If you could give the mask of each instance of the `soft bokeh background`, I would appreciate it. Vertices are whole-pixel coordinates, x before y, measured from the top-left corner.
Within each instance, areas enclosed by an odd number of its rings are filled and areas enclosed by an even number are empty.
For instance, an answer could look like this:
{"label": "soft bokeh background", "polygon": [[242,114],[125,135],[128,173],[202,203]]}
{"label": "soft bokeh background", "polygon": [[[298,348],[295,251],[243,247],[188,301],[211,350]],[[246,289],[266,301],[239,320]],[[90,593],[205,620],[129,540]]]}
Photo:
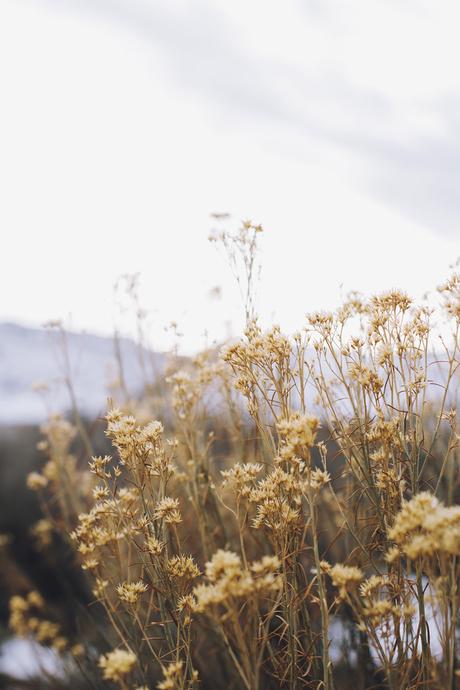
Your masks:
{"label": "soft bokeh background", "polygon": [[[155,314],[154,344],[161,349],[171,344],[164,327],[172,320],[179,322],[184,353],[198,349],[204,342],[238,332],[242,322],[239,296],[223,259],[207,241],[212,211],[229,211],[236,221],[248,217],[266,226],[259,310],[266,322],[274,319],[290,331],[302,325],[305,311],[335,306],[343,293],[353,289],[372,292],[396,285],[417,296],[438,284],[459,252],[460,88],[458,27],[460,10],[456,1],[303,0],[290,2],[198,0],[0,0],[0,161],[2,257],[0,276],[0,319],[35,325],[54,317],[67,318],[73,327],[109,335],[114,325],[112,287],[119,274],[140,272],[143,304]],[[209,291],[220,284],[222,300],[209,300]]]}

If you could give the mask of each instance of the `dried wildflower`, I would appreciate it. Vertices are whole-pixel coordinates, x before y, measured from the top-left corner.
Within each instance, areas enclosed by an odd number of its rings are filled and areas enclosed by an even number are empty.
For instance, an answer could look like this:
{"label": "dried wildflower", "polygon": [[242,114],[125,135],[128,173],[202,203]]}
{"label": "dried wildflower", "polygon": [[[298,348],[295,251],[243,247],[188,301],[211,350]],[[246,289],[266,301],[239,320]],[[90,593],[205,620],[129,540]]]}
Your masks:
{"label": "dried wildflower", "polygon": [[365,597],[369,597],[375,593],[386,581],[383,576],[377,576],[373,575],[362,583],[359,588],[361,596]]}
{"label": "dried wildflower", "polygon": [[103,457],[101,456],[93,457],[89,464],[90,472],[91,472],[101,478],[108,479],[111,477],[110,472],[108,472],[106,468],[110,464],[112,460],[111,456],[107,455]]}
{"label": "dried wildflower", "polygon": [[375,485],[386,495],[391,498],[395,498],[398,497],[404,488],[405,482],[400,478],[398,476],[395,469],[391,468],[387,470],[381,470],[376,473],[375,480]]}
{"label": "dried wildflower", "polygon": [[52,647],[55,651],[60,652],[62,652],[67,648],[68,644],[68,639],[61,635],[54,638],[52,642]]}
{"label": "dried wildflower", "polygon": [[337,564],[332,566],[328,574],[331,576],[332,582],[339,590],[339,596],[342,598],[346,598],[347,592],[355,589],[364,576],[363,572],[359,568],[352,566],[346,566],[341,564]]}
{"label": "dried wildflower", "polygon": [[330,475],[327,471],[319,469],[315,469],[310,473],[308,478],[303,482],[303,487],[304,491],[310,489],[316,491],[331,481]]}
{"label": "dried wildflower", "polygon": [[101,500],[104,498],[108,497],[110,494],[108,487],[99,485],[100,486],[96,486],[93,490],[93,498],[96,500]]}
{"label": "dried wildflower", "polygon": [[230,575],[241,572],[241,559],[236,553],[219,549],[213,556],[210,562],[206,563],[206,575],[210,581],[214,582],[224,575]]}
{"label": "dried wildflower", "polygon": [[122,681],[131,672],[137,662],[137,658],[133,652],[118,649],[100,657],[98,665],[103,671],[103,676],[105,680]]}
{"label": "dried wildflower", "polygon": [[57,463],[50,459],[43,467],[43,476],[50,482],[57,482],[59,479],[59,469]]}
{"label": "dried wildflower", "polygon": [[398,309],[404,312],[408,310],[412,302],[408,295],[398,290],[385,292],[372,298],[372,305],[375,310],[380,310],[385,313],[391,313]]}
{"label": "dried wildflower", "polygon": [[85,570],[92,570],[98,567],[99,563],[98,559],[93,558],[92,559],[88,559],[83,562],[82,565],[82,569]]}
{"label": "dried wildflower", "polygon": [[27,618],[29,605],[26,599],[18,595],[12,596],[9,601],[9,610],[10,614],[9,619],[9,627],[17,636],[22,637],[28,636],[29,628],[27,622]]}
{"label": "dried wildflower", "polygon": [[45,602],[43,598],[40,593],[34,590],[27,595],[27,601],[28,605],[36,608],[40,609],[44,608],[45,604]]}
{"label": "dried wildflower", "polygon": [[460,555],[460,506],[445,507],[435,496],[427,492],[422,492],[409,501],[404,503],[394,522],[393,526],[388,531],[388,535],[409,558],[414,559],[424,556],[431,556],[436,552],[443,552],[453,555]]}
{"label": "dried wildflower", "polygon": [[278,570],[281,566],[281,562],[277,556],[269,556],[265,555],[260,561],[256,561],[252,563],[250,567],[251,571],[255,574],[265,574],[268,572],[274,572]]}
{"label": "dried wildflower", "polygon": [[59,636],[60,628],[58,624],[47,620],[42,620],[39,624],[36,631],[35,636],[39,643],[51,643]]}
{"label": "dried wildflower", "polygon": [[401,557],[401,553],[398,547],[397,546],[393,546],[391,547],[390,547],[385,555],[385,560],[390,564],[394,562],[399,558]]}
{"label": "dried wildflower", "polygon": [[178,661],[170,664],[166,667],[163,668],[163,680],[157,684],[158,690],[173,690],[182,687],[182,683],[181,681],[182,677],[183,661]]}
{"label": "dried wildflower", "polygon": [[187,580],[191,580],[199,576],[200,572],[192,557],[190,556],[184,556],[180,555],[168,559],[166,563],[166,569],[171,576],[175,578]]}
{"label": "dried wildflower", "polygon": [[460,276],[458,273],[454,273],[445,283],[438,287],[438,291],[444,296],[444,306],[448,315],[460,322]]}
{"label": "dried wildflower", "polygon": [[148,587],[145,583],[141,581],[136,582],[125,582],[118,585],[116,589],[118,595],[121,600],[126,602],[130,604],[136,604],[142,594],[147,591]]}
{"label": "dried wildflower", "polygon": [[151,536],[147,537],[145,544],[147,551],[152,554],[157,555],[161,554],[165,546],[165,543],[159,540],[155,536]]}
{"label": "dried wildflower", "polygon": [[48,547],[52,542],[53,526],[49,520],[45,518],[43,518],[38,521],[35,524],[31,529],[31,533],[36,540],[37,547],[41,549]]}
{"label": "dried wildflower", "polygon": [[85,655],[85,648],[83,644],[79,643],[77,643],[70,648],[70,652],[74,657],[79,658]]}
{"label": "dried wildflower", "polygon": [[289,417],[279,420],[277,424],[277,428],[282,442],[279,453],[283,461],[291,461],[297,458],[305,459],[314,444],[319,423],[318,418],[303,416],[298,413],[292,413]]}
{"label": "dried wildflower", "polygon": [[269,499],[257,506],[257,514],[252,523],[255,529],[259,529],[264,526],[276,533],[282,533],[289,529],[298,522],[300,514],[299,509],[291,507],[285,499],[277,500],[271,500]]}
{"label": "dried wildflower", "polygon": [[456,426],[457,414],[457,409],[453,408],[447,411],[443,411],[440,416],[443,420],[448,422],[450,427],[454,430]]}
{"label": "dried wildflower", "polygon": [[253,574],[255,591],[267,592],[282,589],[282,580],[278,573],[281,566],[281,562],[277,556],[265,556],[259,561],[254,561],[250,566],[250,570]]}
{"label": "dried wildflower", "polygon": [[394,608],[391,602],[387,600],[373,600],[371,605],[365,607],[363,613],[365,617],[373,619],[375,625],[375,622],[393,613],[394,612]]}
{"label": "dried wildflower", "polygon": [[320,565],[321,570],[326,573],[329,574],[332,568],[331,564],[327,561],[325,560],[321,560],[319,565]]}
{"label": "dried wildflower", "polygon": [[96,585],[93,590],[93,593],[96,598],[100,598],[104,597],[105,593],[105,591],[109,583],[108,580],[105,580],[101,578],[97,578],[96,581]]}
{"label": "dried wildflower", "polygon": [[258,474],[262,471],[263,467],[260,463],[246,463],[244,464],[236,463],[231,469],[220,471],[224,479],[222,486],[226,486],[228,484],[233,486],[237,495],[243,497],[248,497],[250,492],[250,484],[253,484]]}
{"label": "dried wildflower", "polygon": [[164,519],[165,522],[169,524],[179,524],[182,520],[179,509],[179,502],[177,498],[166,497],[157,503],[154,513],[155,519]]}
{"label": "dried wildflower", "polygon": [[411,540],[404,546],[404,551],[407,556],[412,559],[415,559],[422,556],[431,556],[437,551],[437,545],[435,540],[425,535],[414,535]]}
{"label": "dried wildflower", "polygon": [[233,552],[218,550],[213,556],[210,562],[206,563],[206,575],[211,584],[196,586],[193,593],[195,598],[193,609],[199,612],[204,612],[210,608],[225,603],[230,606],[235,599],[243,598],[260,593],[265,593],[281,589],[282,584],[281,579],[277,576],[276,572],[280,566],[279,560],[275,557],[265,557],[260,561],[252,563],[249,570],[243,569],[240,557]]}
{"label": "dried wildflower", "polygon": [[153,444],[156,444],[164,432],[164,427],[160,421],[153,421],[148,424],[142,428],[141,434],[141,438],[143,441],[147,441]]}
{"label": "dried wildflower", "polygon": [[58,414],[52,415],[47,423],[41,426],[41,431],[46,437],[49,445],[54,448],[56,452],[63,454],[66,453],[70,443],[76,435],[76,428],[70,423]]}
{"label": "dried wildflower", "polygon": [[37,491],[43,488],[45,488],[48,483],[48,478],[37,472],[31,472],[27,477],[27,486],[31,489]]}
{"label": "dried wildflower", "polygon": [[180,612],[184,611],[190,612],[195,609],[197,603],[195,597],[191,594],[187,594],[182,596],[178,600],[177,607],[177,611]]}
{"label": "dried wildflower", "polygon": [[28,610],[29,605],[26,599],[18,595],[14,595],[9,602],[10,611],[19,611],[23,612]]}

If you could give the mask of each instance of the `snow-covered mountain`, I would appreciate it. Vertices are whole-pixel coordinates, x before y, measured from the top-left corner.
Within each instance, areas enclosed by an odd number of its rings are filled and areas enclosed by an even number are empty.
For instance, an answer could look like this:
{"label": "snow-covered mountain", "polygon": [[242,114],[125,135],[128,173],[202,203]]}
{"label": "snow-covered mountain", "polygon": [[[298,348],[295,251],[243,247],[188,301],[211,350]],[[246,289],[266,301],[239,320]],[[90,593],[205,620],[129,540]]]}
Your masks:
{"label": "snow-covered mountain", "polygon": [[[59,343],[59,333],[42,329],[29,328],[10,323],[0,323],[0,425],[38,423],[45,420],[49,411],[64,411],[70,408],[68,392],[64,384],[66,366],[62,348]],[[80,411],[91,416],[103,413],[106,408],[110,383],[118,376],[114,339],[90,334],[67,333],[67,349],[72,379]],[[141,389],[145,380],[141,359],[149,367],[149,357],[130,339],[119,339],[119,345],[122,356],[124,376],[129,392],[134,394]],[[154,354],[155,366],[160,370],[164,367],[164,354]],[[46,391],[41,384],[46,384]]]}

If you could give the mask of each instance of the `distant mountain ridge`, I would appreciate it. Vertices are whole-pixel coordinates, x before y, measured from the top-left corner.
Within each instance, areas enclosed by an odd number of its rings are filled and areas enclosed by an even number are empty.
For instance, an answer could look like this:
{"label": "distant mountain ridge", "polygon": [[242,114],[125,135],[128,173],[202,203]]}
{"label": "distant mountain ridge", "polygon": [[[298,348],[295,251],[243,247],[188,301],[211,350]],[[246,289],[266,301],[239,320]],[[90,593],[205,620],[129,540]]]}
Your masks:
{"label": "distant mountain ridge", "polygon": [[[40,423],[46,419],[48,410],[65,411],[70,407],[69,396],[64,384],[63,357],[58,345],[58,335],[45,329],[27,327],[11,323],[0,323],[0,425],[29,424]],[[109,384],[118,376],[114,339],[87,333],[67,332],[68,351],[73,383],[80,412],[93,416],[102,413],[106,410]],[[145,381],[141,361],[142,352],[135,342],[126,338],[119,338],[119,346],[122,357],[124,376],[128,390],[133,394],[140,392]],[[163,369],[165,356],[160,353],[154,355],[155,363],[159,370]],[[34,388],[40,383],[46,384],[49,389],[40,395]]]}

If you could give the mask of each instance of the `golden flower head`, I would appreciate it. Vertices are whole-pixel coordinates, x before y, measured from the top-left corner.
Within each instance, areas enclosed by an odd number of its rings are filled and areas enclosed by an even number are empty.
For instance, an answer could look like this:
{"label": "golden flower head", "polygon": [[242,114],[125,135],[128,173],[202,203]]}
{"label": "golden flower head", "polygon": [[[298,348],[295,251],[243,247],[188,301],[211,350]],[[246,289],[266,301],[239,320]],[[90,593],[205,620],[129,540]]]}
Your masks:
{"label": "golden flower head", "polygon": [[145,583],[140,580],[136,582],[125,582],[118,585],[116,589],[118,595],[121,600],[126,602],[130,604],[136,604],[142,594],[147,591],[148,587]]}
{"label": "golden flower head", "polygon": [[332,566],[329,573],[333,583],[339,590],[339,594],[341,598],[345,598],[348,591],[355,589],[359,582],[363,579],[364,575],[360,569],[354,566],[346,566],[341,564],[337,564]]}
{"label": "golden flower head", "polygon": [[41,474],[36,472],[31,472],[27,477],[27,484],[28,488],[36,491],[44,488],[48,484],[48,480],[45,476]]}
{"label": "golden flower head", "polygon": [[105,655],[102,655],[99,659],[99,666],[103,671],[103,675],[104,679],[109,680],[118,681],[122,680],[131,672],[137,661],[135,654],[133,652],[119,649],[117,649]]}

